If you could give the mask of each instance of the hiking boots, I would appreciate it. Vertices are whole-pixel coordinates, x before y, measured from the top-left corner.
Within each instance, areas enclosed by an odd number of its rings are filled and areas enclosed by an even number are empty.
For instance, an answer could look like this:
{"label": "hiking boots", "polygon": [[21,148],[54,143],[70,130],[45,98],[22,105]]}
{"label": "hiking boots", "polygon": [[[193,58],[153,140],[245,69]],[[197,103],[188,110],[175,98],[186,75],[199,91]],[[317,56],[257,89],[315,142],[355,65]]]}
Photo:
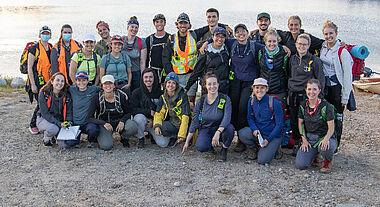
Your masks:
{"label": "hiking boots", "polygon": [[34,135],[41,133],[40,132],[38,128],[36,127],[30,127],[28,128],[31,134]]}
{"label": "hiking boots", "polygon": [[220,157],[219,161],[224,162],[227,160],[227,154],[228,148],[225,148],[223,147],[221,148]]}
{"label": "hiking boots", "polygon": [[323,166],[320,170],[321,173],[327,173],[331,172],[332,167],[333,163],[332,159],[331,161],[327,160],[324,160],[323,162],[322,160]]}
{"label": "hiking boots", "polygon": [[144,148],[145,141],[144,137],[140,139],[139,138],[138,145],[139,150],[140,149]]}
{"label": "hiking boots", "polygon": [[171,147],[175,145],[177,140],[176,137],[171,137],[169,141],[168,147]]}
{"label": "hiking boots", "polygon": [[121,139],[121,141],[123,145],[123,147],[129,148],[130,147],[129,142],[129,140],[127,139]]}
{"label": "hiking boots", "polygon": [[89,142],[88,141],[87,148],[93,148],[94,146],[94,142]]}
{"label": "hiking boots", "polygon": [[248,147],[247,154],[247,158],[251,160],[255,160],[257,159],[258,147]]}
{"label": "hiking boots", "polygon": [[276,153],[274,158],[278,160],[282,158],[283,157],[283,153],[281,149],[281,145],[280,145]]}
{"label": "hiking boots", "polygon": [[320,159],[320,153],[317,153],[312,163],[312,166],[315,167],[319,167],[321,162]]}
{"label": "hiking boots", "polygon": [[44,141],[44,146],[53,146],[52,142],[50,140],[48,141]]}
{"label": "hiking boots", "polygon": [[234,151],[240,153],[245,151],[247,147],[239,140],[235,148],[234,147]]}
{"label": "hiking boots", "polygon": [[156,144],[156,143],[153,137],[149,132],[146,136],[145,134],[145,138],[150,140],[151,145],[152,144]]}

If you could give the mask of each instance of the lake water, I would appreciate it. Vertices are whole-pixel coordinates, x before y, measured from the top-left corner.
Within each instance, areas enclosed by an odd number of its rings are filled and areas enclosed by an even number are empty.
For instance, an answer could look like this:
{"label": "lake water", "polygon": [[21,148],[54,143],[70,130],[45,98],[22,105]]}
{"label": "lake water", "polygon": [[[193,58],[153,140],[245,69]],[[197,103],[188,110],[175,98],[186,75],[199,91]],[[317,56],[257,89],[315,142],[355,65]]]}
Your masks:
{"label": "lake water", "polygon": [[84,1],[77,1],[71,0],[62,2],[58,1],[28,0],[20,1],[16,0],[12,1],[0,0],[0,23],[1,27],[0,38],[0,75],[13,77],[21,75],[18,68],[20,55],[27,42],[37,40],[39,29],[44,25],[51,27],[53,35],[51,43],[55,43],[59,37],[60,27],[67,23],[72,25],[74,31],[73,38],[80,41],[85,33],[94,33],[98,37],[95,25],[100,19],[110,23],[111,34],[126,34],[126,22],[130,16],[136,15],[140,23],[139,37],[145,37],[155,31],[151,21],[155,13],[164,13],[167,19],[166,29],[170,34],[176,31],[174,23],[181,12],[186,12],[190,17],[194,29],[206,25],[205,12],[209,7],[216,7],[220,13],[220,22],[233,26],[239,23],[245,23],[251,31],[256,28],[256,15],[263,11],[270,12],[272,19],[272,26],[278,29],[287,30],[287,21],[288,17],[295,14],[301,16],[303,27],[305,31],[323,39],[321,28],[324,21],[329,19],[335,22],[339,28],[338,38],[350,44],[366,45],[371,53],[366,62],[368,67],[380,72],[380,1],[371,0],[346,0],[322,0],[318,1],[312,0],[290,0],[284,1],[280,0],[264,1],[247,0],[237,1],[212,0],[204,1],[200,0],[184,1],[179,0],[175,1],[163,0],[159,1],[147,0],[132,0],[102,1],[98,0]]}

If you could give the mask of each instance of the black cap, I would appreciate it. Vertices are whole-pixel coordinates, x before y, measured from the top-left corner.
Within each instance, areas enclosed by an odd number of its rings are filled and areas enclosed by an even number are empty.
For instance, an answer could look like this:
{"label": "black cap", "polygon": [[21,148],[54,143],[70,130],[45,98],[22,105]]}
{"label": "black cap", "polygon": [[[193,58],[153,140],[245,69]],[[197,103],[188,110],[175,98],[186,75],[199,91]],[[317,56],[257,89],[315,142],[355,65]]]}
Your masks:
{"label": "black cap", "polygon": [[234,27],[234,31],[236,32],[237,28],[241,27],[247,31],[248,33],[248,30],[245,24],[239,24]]}
{"label": "black cap", "polygon": [[259,13],[257,17],[257,20],[262,19],[260,18],[265,17],[269,19],[270,21],[270,17],[269,13],[263,12],[261,13]]}
{"label": "black cap", "polygon": [[182,13],[178,16],[177,20],[178,24],[180,22],[185,22],[190,23],[190,21],[189,17],[186,13]]}

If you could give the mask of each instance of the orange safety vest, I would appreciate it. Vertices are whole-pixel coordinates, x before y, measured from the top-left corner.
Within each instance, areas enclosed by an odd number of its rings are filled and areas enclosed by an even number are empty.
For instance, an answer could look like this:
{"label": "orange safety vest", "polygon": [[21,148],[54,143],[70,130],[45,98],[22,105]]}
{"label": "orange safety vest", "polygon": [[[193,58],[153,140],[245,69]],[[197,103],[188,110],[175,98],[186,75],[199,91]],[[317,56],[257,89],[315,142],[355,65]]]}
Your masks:
{"label": "orange safety vest", "polygon": [[[62,39],[58,42],[60,43],[55,44],[53,48],[57,50],[58,56],[58,62],[59,72],[63,73],[65,77],[67,85],[68,84],[69,84],[68,80],[68,76],[67,72],[65,54],[65,49],[61,47],[63,47]],[[72,56],[74,52],[78,51],[80,48],[80,43],[77,42],[72,39],[70,41],[70,55]]]}
{"label": "orange safety vest", "polygon": [[[37,72],[38,76],[42,76],[44,78],[44,82],[47,83],[50,79],[51,77],[50,72],[51,66],[50,59],[47,54],[45,49],[42,44],[40,40],[38,43],[39,47],[39,55],[37,65]],[[48,43],[49,50],[51,50],[51,47]]]}
{"label": "orange safety vest", "polygon": [[188,73],[189,70],[193,70],[195,65],[197,61],[196,53],[197,51],[196,41],[190,33],[191,32],[187,31],[186,38],[185,52],[181,50],[179,44],[179,40],[178,33],[175,34],[174,37],[173,54],[171,62],[172,63],[173,71],[177,74],[184,74]]}
{"label": "orange safety vest", "polygon": [[[66,101],[66,96],[64,96],[62,101],[63,103],[63,113],[64,121],[66,121],[66,117],[67,109],[66,104],[67,106]],[[52,97],[50,95],[46,95],[45,91],[44,93],[45,97],[48,108],[49,109],[50,109],[52,100]]]}

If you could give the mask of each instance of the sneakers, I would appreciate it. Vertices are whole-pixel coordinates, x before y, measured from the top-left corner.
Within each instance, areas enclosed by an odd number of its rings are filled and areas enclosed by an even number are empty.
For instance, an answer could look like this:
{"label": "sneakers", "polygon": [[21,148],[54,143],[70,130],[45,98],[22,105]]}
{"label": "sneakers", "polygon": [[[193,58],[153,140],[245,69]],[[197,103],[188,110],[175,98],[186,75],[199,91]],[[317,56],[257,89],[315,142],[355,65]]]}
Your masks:
{"label": "sneakers", "polygon": [[220,158],[219,161],[224,162],[227,160],[227,152],[228,148],[226,148],[222,147],[221,150],[220,154]]}
{"label": "sneakers", "polygon": [[281,145],[280,145],[276,153],[274,158],[278,160],[282,158],[283,157],[283,153],[281,149]]}
{"label": "sneakers", "polygon": [[320,153],[317,153],[312,163],[312,166],[316,167],[320,167],[320,162],[321,164],[320,157]]}
{"label": "sneakers", "polygon": [[257,158],[258,148],[256,147],[249,147],[247,153],[247,158],[251,160],[256,160]]}
{"label": "sneakers", "polygon": [[53,146],[53,145],[50,140],[48,141],[44,141],[44,146]]}
{"label": "sneakers", "polygon": [[138,148],[140,149],[144,148],[144,145],[145,141],[144,136],[143,138],[140,138],[138,142]]}
{"label": "sneakers", "polygon": [[245,151],[247,147],[246,147],[240,140],[234,149],[234,151],[240,153]]}
{"label": "sneakers", "polygon": [[34,135],[41,133],[40,132],[38,128],[36,127],[30,127],[28,128],[31,134]]}
{"label": "sneakers", "polygon": [[121,141],[123,145],[123,147],[129,148],[130,147],[129,142],[129,140],[127,139],[121,139]]}
{"label": "sneakers", "polygon": [[327,173],[331,172],[332,167],[333,163],[332,159],[331,161],[327,160],[324,160],[323,162],[322,160],[323,166],[320,170],[321,173]]}
{"label": "sneakers", "polygon": [[93,148],[94,146],[94,142],[89,142],[88,141],[87,148]]}

